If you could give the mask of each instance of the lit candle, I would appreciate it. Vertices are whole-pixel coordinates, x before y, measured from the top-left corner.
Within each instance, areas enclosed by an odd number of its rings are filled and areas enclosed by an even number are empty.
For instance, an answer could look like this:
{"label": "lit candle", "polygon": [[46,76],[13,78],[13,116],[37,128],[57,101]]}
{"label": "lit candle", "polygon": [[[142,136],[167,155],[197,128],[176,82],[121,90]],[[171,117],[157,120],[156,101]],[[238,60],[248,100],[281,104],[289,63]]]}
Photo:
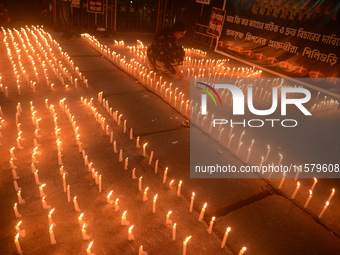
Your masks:
{"label": "lit candle", "polygon": [[143,156],[146,157],[146,147],[148,143],[145,143],[143,146]]}
{"label": "lit candle", "polygon": [[86,228],[85,230],[86,224],[83,224],[82,231],[82,236],[83,240],[89,240],[90,238],[91,237],[86,234]]}
{"label": "lit candle", "polygon": [[147,193],[147,192],[149,188],[150,187],[147,187],[144,192],[143,195],[143,202],[148,200]]}
{"label": "lit candle", "polygon": [[23,254],[22,250],[20,246],[18,238],[19,238],[19,233],[17,233],[17,234],[14,239],[14,240],[18,254]]}
{"label": "lit candle", "polygon": [[63,181],[63,188],[65,194],[67,192],[66,185],[66,177],[64,172],[62,177]]}
{"label": "lit candle", "polygon": [[53,225],[51,224],[56,225],[53,221],[52,218],[52,213],[54,212],[55,208],[54,208],[49,212],[48,217],[49,225]]}
{"label": "lit candle", "polygon": [[38,170],[37,170],[34,172],[35,182],[37,185],[41,185],[40,184],[38,173]]}
{"label": "lit candle", "polygon": [[246,250],[246,247],[244,247],[239,251],[238,255],[243,255]]}
{"label": "lit candle", "polygon": [[326,201],[326,202],[322,210],[318,216],[318,218],[321,218],[325,211],[328,207],[329,205],[329,201]]}
{"label": "lit candle", "polygon": [[215,217],[212,217],[211,222],[210,220],[210,224],[208,230],[207,230],[210,235],[212,232],[213,225],[214,223]]}
{"label": "lit candle", "polygon": [[119,199],[118,197],[115,201],[115,211],[116,213],[119,209],[119,206],[118,201],[119,203]]}
{"label": "lit candle", "polygon": [[280,158],[278,164],[278,166],[280,166],[283,158],[283,156],[280,152],[279,154]]}
{"label": "lit candle", "polygon": [[271,146],[267,145],[267,149],[268,147],[267,151],[264,161],[266,162],[268,158],[270,151],[270,147]]}
{"label": "lit candle", "polygon": [[18,201],[19,205],[20,205],[24,203],[25,203],[25,200],[23,199],[22,198],[20,189],[17,193]]}
{"label": "lit candle", "polygon": [[191,239],[191,236],[190,236],[188,237],[187,237],[183,243],[183,251],[182,255],[186,255],[187,248],[187,244],[190,239]]}
{"label": "lit candle", "polygon": [[199,220],[201,222],[204,216],[206,205],[207,207],[207,203],[205,203],[201,210],[199,217],[198,221]]}
{"label": "lit candle", "polygon": [[132,230],[134,226],[133,224],[131,227],[130,225],[130,228],[128,230],[128,240],[130,241],[135,240],[133,233],[132,235]]}
{"label": "lit candle", "polygon": [[76,198],[78,197],[75,196],[73,200],[74,208],[76,212],[82,211],[79,209],[79,208]]}
{"label": "lit candle", "polygon": [[107,203],[109,204],[113,204],[113,199],[111,199],[111,196],[113,192],[113,190],[111,190],[107,196]]}
{"label": "lit candle", "polygon": [[99,175],[98,182],[98,186],[99,192],[102,192],[102,179],[101,175]]}
{"label": "lit candle", "polygon": [[26,230],[20,230],[20,226],[22,222],[21,220],[19,223],[18,221],[18,223],[15,227],[16,230],[18,234],[19,234],[24,237],[26,236],[25,231]]}
{"label": "lit candle", "polygon": [[153,213],[157,212],[156,211],[156,202],[158,194],[157,193],[154,197],[153,202]]}
{"label": "lit candle", "polygon": [[167,183],[166,182],[167,177],[168,167],[167,167],[164,172],[163,179],[163,184]]}
{"label": "lit candle", "polygon": [[142,191],[142,175],[139,179],[139,191]]}
{"label": "lit candle", "polygon": [[317,178],[314,178],[314,182],[310,190],[313,191],[314,188],[318,181]]}
{"label": "lit candle", "polygon": [[300,183],[298,181],[297,184],[296,189],[295,189],[293,194],[291,198],[292,199],[294,199],[300,187]]}
{"label": "lit candle", "polygon": [[177,195],[179,198],[181,194],[181,190],[182,180],[181,180],[178,185]]}
{"label": "lit candle", "polygon": [[229,233],[231,230],[231,229],[229,226],[226,230],[221,244],[221,248],[223,249],[226,243]]}
{"label": "lit candle", "polygon": [[56,242],[53,230],[53,224],[51,224],[50,227],[49,231],[51,244],[54,245],[56,244]]}
{"label": "lit candle", "polygon": [[304,203],[304,207],[305,209],[308,205],[312,197],[312,192],[310,189],[309,192],[310,193],[307,199],[305,205]]}
{"label": "lit candle", "polygon": [[193,209],[194,201],[195,197],[195,193],[193,192],[191,197],[191,201],[189,211],[191,213]]}
{"label": "lit candle", "polygon": [[326,200],[330,202],[335,193],[335,189],[333,187],[332,192],[328,198],[328,199]]}
{"label": "lit candle", "polygon": [[242,141],[242,137],[244,136],[245,132],[245,131],[244,129],[241,135],[240,134],[239,143],[243,142]]}
{"label": "lit candle", "polygon": [[87,255],[95,255],[95,254],[91,252],[91,248],[93,244],[93,240],[89,245],[87,249],[86,248]]}
{"label": "lit candle", "polygon": [[47,196],[44,194],[44,192],[43,187],[47,186],[45,185],[47,184],[43,184],[40,186],[39,187],[40,197],[42,198]]}
{"label": "lit candle", "polygon": [[131,141],[133,138],[133,128],[131,128],[130,131],[130,136],[129,137]]}
{"label": "lit candle", "polygon": [[171,221],[170,216],[172,212],[173,211],[169,211],[167,214],[166,219],[166,225],[172,225],[172,219]]}
{"label": "lit candle", "polygon": [[14,156],[14,151],[15,147],[13,147],[8,151],[10,151],[10,155],[13,160],[14,160],[18,159]]}
{"label": "lit candle", "polygon": [[19,218],[23,216],[18,212],[17,206],[17,203],[15,203],[13,207],[16,218]]}
{"label": "lit candle", "polygon": [[121,221],[121,225],[128,225],[131,223],[127,221],[126,218],[127,211],[124,211],[123,215],[122,213]]}
{"label": "lit candle", "polygon": [[137,178],[135,174],[135,172],[136,168],[133,168],[132,171],[132,179],[136,179]]}
{"label": "lit candle", "polygon": [[84,214],[82,212],[78,218],[78,223],[81,227],[82,226],[84,225],[83,218]]}
{"label": "lit candle", "polygon": [[137,137],[136,142],[136,148],[139,148],[140,147],[139,138],[140,137]]}
{"label": "lit candle", "polygon": [[172,187],[172,186],[174,182],[174,180],[172,180],[169,184],[169,188],[171,191]]}
{"label": "lit candle", "polygon": [[172,230],[172,240],[175,241],[176,239],[176,223],[174,223]]}

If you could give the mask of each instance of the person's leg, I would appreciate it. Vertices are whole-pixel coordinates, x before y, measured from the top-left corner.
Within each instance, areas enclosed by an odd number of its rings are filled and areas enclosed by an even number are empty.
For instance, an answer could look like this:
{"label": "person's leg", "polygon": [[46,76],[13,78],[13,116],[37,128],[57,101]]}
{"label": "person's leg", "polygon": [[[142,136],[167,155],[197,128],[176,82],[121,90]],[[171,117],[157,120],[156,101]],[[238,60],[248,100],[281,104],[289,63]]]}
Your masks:
{"label": "person's leg", "polygon": [[63,6],[62,2],[59,2],[58,5],[59,16],[61,20],[63,26],[63,30],[65,34],[66,32],[66,21],[64,17]]}
{"label": "person's leg", "polygon": [[62,1],[61,4],[61,14],[64,27],[64,31],[66,36],[72,36],[72,25],[70,3],[65,1]]}

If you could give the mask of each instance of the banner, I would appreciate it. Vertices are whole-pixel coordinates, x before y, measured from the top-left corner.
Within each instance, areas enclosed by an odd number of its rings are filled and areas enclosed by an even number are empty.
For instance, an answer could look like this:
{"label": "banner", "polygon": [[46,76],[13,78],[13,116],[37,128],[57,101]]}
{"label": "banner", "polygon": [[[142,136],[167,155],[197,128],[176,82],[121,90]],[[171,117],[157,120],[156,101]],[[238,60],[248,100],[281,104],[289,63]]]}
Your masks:
{"label": "banner", "polygon": [[215,36],[220,37],[222,30],[223,24],[225,17],[225,10],[213,7],[211,15],[207,32],[208,33]]}
{"label": "banner", "polygon": [[340,93],[340,84],[337,84],[340,71],[339,59],[340,55],[340,28],[339,24],[340,16],[340,2],[336,0],[311,0],[307,1],[299,0],[261,0],[257,1],[249,0],[242,0],[238,1],[227,1],[226,8],[226,18],[220,39],[217,44],[215,51],[224,54],[228,54],[271,70],[291,77],[322,78],[328,78],[329,83],[325,88]]}
{"label": "banner", "polygon": [[88,0],[87,9],[88,12],[90,12],[103,13],[104,11],[104,4],[103,0]]}

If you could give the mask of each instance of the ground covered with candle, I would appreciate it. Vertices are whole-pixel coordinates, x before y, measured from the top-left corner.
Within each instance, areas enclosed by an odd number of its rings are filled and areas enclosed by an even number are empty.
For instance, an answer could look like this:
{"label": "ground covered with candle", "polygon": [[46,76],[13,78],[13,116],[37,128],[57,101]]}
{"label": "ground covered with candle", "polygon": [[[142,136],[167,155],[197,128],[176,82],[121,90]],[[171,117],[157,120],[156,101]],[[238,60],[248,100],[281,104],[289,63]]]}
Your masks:
{"label": "ground covered with candle", "polygon": [[[207,55],[202,51],[194,50],[191,54],[190,66],[185,66],[185,80],[169,80],[145,71],[145,48],[141,40],[124,46],[124,42],[102,41],[112,45],[96,44],[95,38],[77,38],[70,42],[60,42],[39,26],[1,32],[1,102],[1,137],[0,157],[1,177],[0,244],[5,254],[134,254],[219,254],[307,254],[313,252],[317,254],[336,254],[340,247],[338,214],[339,198],[332,189],[337,183],[308,180],[302,180],[298,190],[294,181],[247,179],[191,180],[189,176],[189,129],[187,120],[190,116],[188,78],[205,72],[198,69],[198,61]],[[243,164],[234,154],[225,155],[231,163],[239,166]],[[325,201],[331,202],[329,208],[319,217]],[[235,70],[231,64],[225,72],[236,72],[237,65]],[[213,150],[218,151],[224,147],[217,143]],[[317,195],[309,197],[309,188]],[[249,73],[260,74],[255,71],[243,69]],[[130,61],[138,53],[138,60]],[[293,192],[295,200],[291,199]]]}

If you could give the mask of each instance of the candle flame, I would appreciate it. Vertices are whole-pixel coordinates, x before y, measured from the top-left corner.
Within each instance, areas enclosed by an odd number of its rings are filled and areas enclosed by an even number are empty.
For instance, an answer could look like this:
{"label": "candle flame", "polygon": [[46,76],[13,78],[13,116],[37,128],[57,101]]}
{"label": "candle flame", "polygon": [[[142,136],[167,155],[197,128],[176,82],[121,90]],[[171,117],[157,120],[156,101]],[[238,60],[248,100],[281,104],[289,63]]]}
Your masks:
{"label": "candle flame", "polygon": [[185,239],[185,243],[186,243],[190,240],[192,236],[190,236]]}
{"label": "candle flame", "polygon": [[207,203],[205,203],[203,207],[205,209],[207,207]]}
{"label": "candle flame", "polygon": [[146,147],[148,143],[146,143],[142,146],[145,148]]}
{"label": "candle flame", "polygon": [[79,218],[82,218],[84,214],[82,212],[81,215],[80,214]]}
{"label": "candle flame", "polygon": [[158,194],[157,194],[154,196],[154,200],[156,200],[158,196]]}
{"label": "candle flame", "polygon": [[17,226],[21,226],[19,225],[23,222],[21,221],[19,222],[18,222]]}
{"label": "candle flame", "polygon": [[333,187],[332,192],[333,193],[335,193],[335,189]]}
{"label": "candle flame", "polygon": [[55,208],[53,208],[49,213],[50,215],[54,212]]}
{"label": "candle flame", "polygon": [[148,186],[145,190],[145,192],[147,192],[149,188]]}
{"label": "candle flame", "polygon": [[309,190],[310,196],[312,196],[312,190]]}
{"label": "candle flame", "polygon": [[89,244],[88,249],[89,250],[90,250],[93,244],[93,241]]}
{"label": "candle flame", "polygon": [[82,228],[85,229],[86,225],[85,223],[84,223]]}
{"label": "candle flame", "polygon": [[133,231],[132,230],[134,226],[133,224],[129,229],[129,231]]}
{"label": "candle flame", "polygon": [[270,150],[270,145],[267,145],[268,150]]}
{"label": "candle flame", "polygon": [[20,234],[18,232],[17,235],[16,234],[15,239],[18,239]]}
{"label": "candle flame", "polygon": [[231,228],[229,226],[227,229],[228,234],[231,230]]}
{"label": "candle flame", "polygon": [[53,224],[50,225],[50,230],[54,229],[53,228]]}
{"label": "candle flame", "polygon": [[116,200],[116,203],[118,203],[119,199],[118,197]]}
{"label": "candle flame", "polygon": [[280,152],[279,154],[281,159],[283,158],[283,156]]}
{"label": "candle flame", "polygon": [[180,186],[182,183],[182,179],[179,183]]}
{"label": "candle flame", "polygon": [[195,196],[195,192],[194,193],[193,191],[192,196]]}
{"label": "candle flame", "polygon": [[300,187],[300,182],[297,182],[297,186]]}
{"label": "candle flame", "polygon": [[12,151],[16,148],[14,147],[13,147],[9,150]]}
{"label": "candle flame", "polygon": [[113,191],[112,189],[108,195],[109,198],[112,194],[113,192]]}
{"label": "candle flame", "polygon": [[168,214],[169,215],[173,212],[171,211],[169,211]]}
{"label": "candle flame", "polygon": [[242,249],[243,251],[247,251],[245,250],[248,248],[244,247]]}
{"label": "candle flame", "polygon": [[216,220],[215,219],[215,217],[212,217],[212,221]]}
{"label": "candle flame", "polygon": [[314,177],[314,182],[317,183],[317,178]]}
{"label": "candle flame", "polygon": [[46,186],[46,184],[42,184],[41,186],[42,188]]}
{"label": "candle flame", "polygon": [[123,214],[124,217],[127,213],[127,212],[126,210]]}

